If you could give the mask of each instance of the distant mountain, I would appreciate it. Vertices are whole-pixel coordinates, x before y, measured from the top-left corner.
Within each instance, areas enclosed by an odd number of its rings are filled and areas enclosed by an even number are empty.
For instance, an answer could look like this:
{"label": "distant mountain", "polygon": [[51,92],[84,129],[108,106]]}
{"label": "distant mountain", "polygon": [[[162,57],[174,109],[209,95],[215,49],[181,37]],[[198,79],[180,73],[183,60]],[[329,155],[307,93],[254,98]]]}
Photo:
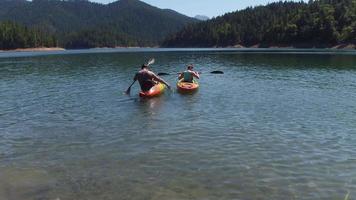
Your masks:
{"label": "distant mountain", "polygon": [[204,15],[197,15],[193,18],[200,20],[201,21],[205,21],[210,19],[210,18]]}
{"label": "distant mountain", "polygon": [[331,47],[335,45],[356,44],[356,0],[317,0],[306,3],[302,2],[282,2],[272,3],[265,6],[252,7],[239,11],[226,14],[208,21],[187,26],[177,33],[167,38],[163,44],[166,47],[209,47],[244,46],[269,47]]}
{"label": "distant mountain", "polygon": [[199,21],[171,10],[158,8],[137,0],[120,0],[106,5],[97,3],[90,2],[86,0],[35,0],[31,1],[19,0],[0,0],[0,21],[13,21],[27,26],[36,28],[54,35],[58,38],[60,45],[72,48],[79,48],[109,46],[139,46],[156,45],[168,35],[178,31],[186,25],[192,23]]}

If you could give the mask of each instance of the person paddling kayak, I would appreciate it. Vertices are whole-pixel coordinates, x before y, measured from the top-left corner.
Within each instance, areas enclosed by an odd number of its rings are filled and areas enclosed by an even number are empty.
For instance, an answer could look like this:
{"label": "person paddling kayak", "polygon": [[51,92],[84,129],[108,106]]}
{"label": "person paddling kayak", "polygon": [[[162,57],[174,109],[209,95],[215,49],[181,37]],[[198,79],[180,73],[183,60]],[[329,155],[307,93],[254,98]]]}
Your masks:
{"label": "person paddling kayak", "polygon": [[178,79],[179,79],[183,82],[187,82],[192,83],[194,79],[195,78],[199,79],[200,77],[197,71],[196,73],[193,69],[194,68],[193,65],[188,65],[187,68],[187,70],[179,74]]}
{"label": "person paddling kayak", "polygon": [[136,73],[135,78],[134,76],[134,81],[138,80],[142,91],[144,92],[148,91],[159,82],[165,84],[170,90],[170,85],[165,81],[159,77],[153,72],[149,70],[149,66],[145,64],[142,66],[140,71]]}

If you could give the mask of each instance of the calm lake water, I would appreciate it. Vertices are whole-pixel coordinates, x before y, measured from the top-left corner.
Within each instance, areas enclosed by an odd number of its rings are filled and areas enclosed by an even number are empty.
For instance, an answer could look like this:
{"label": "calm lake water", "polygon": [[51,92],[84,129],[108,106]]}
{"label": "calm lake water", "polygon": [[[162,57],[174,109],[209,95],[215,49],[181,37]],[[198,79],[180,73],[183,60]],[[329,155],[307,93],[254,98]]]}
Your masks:
{"label": "calm lake water", "polygon": [[[227,199],[262,200],[309,199],[351,200],[356,198],[356,52],[285,50],[274,51],[266,50],[237,51],[133,49],[129,50],[89,50],[45,53],[0,53],[0,200],[87,200],[132,199],[136,200],[161,199],[200,199],[204,200]],[[143,100],[138,97],[138,84],[131,89],[131,96],[123,95],[139,66],[151,57],[157,58],[152,68],[156,72],[175,73],[184,69],[185,64],[193,63],[198,71],[202,72],[199,91],[192,95],[182,95],[172,91],[156,99]],[[163,76],[173,87],[176,82],[176,75]],[[225,71],[223,75],[209,74],[214,70]]]}

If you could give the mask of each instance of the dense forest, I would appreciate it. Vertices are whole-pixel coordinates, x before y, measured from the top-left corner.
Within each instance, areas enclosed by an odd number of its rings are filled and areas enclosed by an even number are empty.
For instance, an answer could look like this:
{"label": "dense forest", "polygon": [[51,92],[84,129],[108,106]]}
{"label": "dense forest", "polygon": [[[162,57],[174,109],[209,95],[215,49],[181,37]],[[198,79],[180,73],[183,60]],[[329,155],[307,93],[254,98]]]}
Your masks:
{"label": "dense forest", "polygon": [[[199,21],[178,13],[172,10],[156,8],[138,0],[120,0],[106,5],[97,3],[90,2],[86,0],[34,0],[30,1],[22,0],[0,0],[0,22],[10,21],[18,23],[31,30],[35,29],[50,36],[55,36],[59,46],[67,48],[113,47],[120,46],[156,46],[167,36],[180,30],[187,24]],[[29,42],[26,47],[31,46]]]}
{"label": "dense forest", "polygon": [[237,12],[229,13],[205,22],[189,25],[179,32],[170,36],[163,42],[163,46],[168,47],[218,47],[235,46],[239,45],[246,46],[269,47],[274,46],[315,47],[329,47],[339,44],[356,44],[356,0],[317,0],[306,3],[302,2],[283,2],[273,3],[263,6],[251,7]]}
{"label": "dense forest", "polygon": [[19,24],[11,22],[2,22],[0,25],[0,49],[6,49],[26,48],[47,47],[53,47],[57,46],[57,40],[54,36],[35,28],[28,28]]}
{"label": "dense forest", "polygon": [[232,46],[281,47],[285,46],[300,47],[330,47],[341,44],[356,44],[356,0],[318,0],[306,2],[284,2],[272,3],[265,6],[250,7],[243,10],[234,12],[203,22],[180,14],[172,10],[156,8],[138,0],[120,0],[106,5],[82,0],[0,0],[0,49],[6,49],[40,47],[50,47],[57,46],[67,48],[115,47],[122,46],[156,46],[160,44],[164,47],[223,47]]}

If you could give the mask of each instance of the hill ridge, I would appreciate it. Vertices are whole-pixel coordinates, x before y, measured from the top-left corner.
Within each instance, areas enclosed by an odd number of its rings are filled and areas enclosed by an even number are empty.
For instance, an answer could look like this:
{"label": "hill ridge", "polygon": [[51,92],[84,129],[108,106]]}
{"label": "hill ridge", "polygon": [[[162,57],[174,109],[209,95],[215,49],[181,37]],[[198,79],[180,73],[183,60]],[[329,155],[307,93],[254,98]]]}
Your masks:
{"label": "hill ridge", "polygon": [[149,46],[158,45],[166,36],[179,30],[186,25],[198,21],[194,19],[176,12],[169,11],[152,6],[139,0],[120,0],[107,4],[96,3],[85,0],[35,0],[31,1],[19,0],[0,0],[0,22],[11,21],[33,28],[37,28],[54,35],[58,38],[60,46],[71,48],[78,48],[99,47],[108,46],[112,47],[117,46]]}
{"label": "hill ridge", "polygon": [[229,47],[233,46],[274,47],[332,47],[339,44],[356,44],[356,0],[319,0],[317,1],[309,1],[309,3],[299,2],[279,2],[273,3],[263,6],[249,7],[243,10],[229,13],[212,19],[205,22],[201,22],[187,26],[177,33],[170,36],[163,42],[162,46],[169,47]]}

